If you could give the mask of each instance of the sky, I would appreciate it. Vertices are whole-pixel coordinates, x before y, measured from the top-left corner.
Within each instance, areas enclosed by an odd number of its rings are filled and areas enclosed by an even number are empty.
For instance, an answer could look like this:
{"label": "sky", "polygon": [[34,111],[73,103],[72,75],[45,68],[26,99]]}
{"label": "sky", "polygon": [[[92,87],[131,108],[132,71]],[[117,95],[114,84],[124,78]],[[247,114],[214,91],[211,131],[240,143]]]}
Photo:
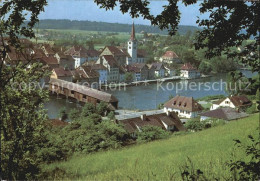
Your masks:
{"label": "sky", "polygon": [[[128,13],[123,15],[120,11],[118,6],[113,10],[106,11],[105,9],[101,9],[95,4],[93,0],[48,0],[48,4],[45,8],[45,12],[42,12],[39,17],[41,19],[59,19],[82,20],[97,21],[117,23],[131,24],[134,20],[135,24],[139,24],[150,25],[149,21],[145,20],[141,17],[132,19]],[[181,14],[181,18],[180,25],[191,25],[196,26],[197,15],[201,17],[199,11],[199,3],[191,6],[186,7],[178,1],[179,7]],[[163,5],[167,4],[167,1],[158,0],[150,1],[150,10],[152,14],[156,15],[160,13],[163,9]]]}

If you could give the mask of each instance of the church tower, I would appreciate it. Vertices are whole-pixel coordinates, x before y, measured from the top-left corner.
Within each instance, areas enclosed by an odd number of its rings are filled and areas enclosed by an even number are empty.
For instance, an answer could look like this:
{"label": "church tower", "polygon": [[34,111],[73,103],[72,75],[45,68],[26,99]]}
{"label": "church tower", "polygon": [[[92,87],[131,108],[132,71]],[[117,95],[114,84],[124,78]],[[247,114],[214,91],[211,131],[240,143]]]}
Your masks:
{"label": "church tower", "polygon": [[132,60],[131,62],[134,63],[138,62],[137,61],[137,41],[135,37],[135,29],[134,24],[133,22],[131,36],[129,40],[127,45],[128,47],[127,49],[130,56],[131,56]]}

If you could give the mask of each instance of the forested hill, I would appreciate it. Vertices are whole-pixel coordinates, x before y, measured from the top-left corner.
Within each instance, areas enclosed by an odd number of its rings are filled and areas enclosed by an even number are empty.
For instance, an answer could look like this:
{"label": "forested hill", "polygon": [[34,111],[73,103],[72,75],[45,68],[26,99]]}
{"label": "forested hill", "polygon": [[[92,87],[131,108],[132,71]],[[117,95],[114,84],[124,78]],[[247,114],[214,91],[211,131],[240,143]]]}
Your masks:
{"label": "forested hill", "polygon": [[[40,20],[39,26],[36,28],[43,29],[71,29],[78,30],[97,31],[118,32],[129,32],[131,29],[131,24],[107,23],[105,22],[85,21],[69,20],[51,20],[45,19],[47,20]],[[148,33],[152,33],[167,34],[167,30],[162,31],[157,27],[145,25],[140,25],[136,24],[135,27],[136,32],[139,33],[143,31],[147,32]],[[199,30],[199,28],[194,26],[186,26],[180,25],[179,28],[178,32],[182,35],[186,34],[186,32]]]}

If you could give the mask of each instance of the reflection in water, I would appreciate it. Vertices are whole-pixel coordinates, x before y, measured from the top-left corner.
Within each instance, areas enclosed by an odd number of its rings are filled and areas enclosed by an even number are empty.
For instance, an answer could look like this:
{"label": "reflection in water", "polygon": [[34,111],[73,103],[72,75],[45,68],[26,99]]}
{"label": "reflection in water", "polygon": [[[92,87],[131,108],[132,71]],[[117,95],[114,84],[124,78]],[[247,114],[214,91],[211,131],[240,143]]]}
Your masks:
{"label": "reflection in water", "polygon": [[[128,109],[134,109],[143,110],[156,109],[159,103],[163,103],[167,101],[170,95],[174,96],[178,94],[178,95],[194,97],[195,99],[198,98],[211,95],[216,95],[220,94],[227,95],[225,88],[224,83],[227,79],[227,74],[219,74],[213,77],[203,78],[192,80],[179,80],[162,83],[152,83],[148,85],[143,85],[128,87],[124,90],[106,91],[112,94],[119,100],[119,108]],[[68,111],[73,108],[77,108],[81,107],[78,104],[69,102],[64,99],[57,99],[56,96],[51,96],[49,102],[45,104],[46,109],[48,109],[48,114],[50,118],[57,118],[60,108],[65,107]],[[253,74],[249,71],[242,71],[248,77],[252,77]]]}

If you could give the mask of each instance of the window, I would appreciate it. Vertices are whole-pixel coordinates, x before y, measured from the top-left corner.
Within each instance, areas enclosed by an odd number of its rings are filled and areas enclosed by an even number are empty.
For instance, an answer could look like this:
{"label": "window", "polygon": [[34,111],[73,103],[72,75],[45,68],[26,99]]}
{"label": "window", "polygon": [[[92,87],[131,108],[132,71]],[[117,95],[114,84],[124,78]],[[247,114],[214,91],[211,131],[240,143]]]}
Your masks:
{"label": "window", "polygon": [[87,98],[86,95],[83,95],[83,98],[86,99]]}
{"label": "window", "polygon": [[74,94],[74,91],[71,91],[71,94]]}
{"label": "window", "polygon": [[129,49],[131,49],[131,46],[129,46]]}
{"label": "window", "polygon": [[225,101],[226,104],[229,104],[229,101]]}

